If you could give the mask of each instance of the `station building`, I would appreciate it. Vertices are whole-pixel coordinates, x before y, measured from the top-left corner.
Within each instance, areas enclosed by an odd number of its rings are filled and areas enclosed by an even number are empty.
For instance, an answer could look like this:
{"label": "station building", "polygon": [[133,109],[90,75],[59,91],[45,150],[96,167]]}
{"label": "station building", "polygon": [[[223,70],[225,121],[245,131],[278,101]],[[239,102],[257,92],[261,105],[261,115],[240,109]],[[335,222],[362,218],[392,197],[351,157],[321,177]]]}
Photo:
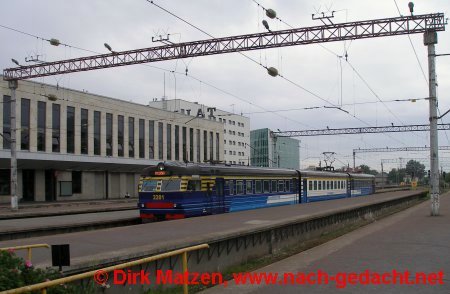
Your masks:
{"label": "station building", "polygon": [[300,141],[293,138],[276,136],[271,130],[267,128],[252,130],[250,134],[251,160],[251,166],[268,167],[275,167],[293,169],[299,169],[300,167],[299,151]]}
{"label": "station building", "polygon": [[192,102],[181,99],[163,99],[155,99],[149,103],[150,106],[169,111],[189,115],[193,117],[202,115],[206,118],[223,124],[223,152],[224,160],[227,164],[242,165],[248,165],[250,158],[250,150],[249,146],[250,142],[250,119],[242,115],[236,114],[218,109],[213,106],[207,106],[196,102]]}
{"label": "station building", "polygon": [[[206,118],[156,108],[149,106],[80,91],[29,81],[19,81],[16,93],[16,132],[18,173],[17,194],[22,201],[53,201],[99,199],[109,199],[129,197],[137,197],[138,179],[143,168],[161,161],[182,161],[199,162],[224,160],[224,123]],[[10,177],[11,93],[7,83],[0,75],[0,202],[10,202]]]}

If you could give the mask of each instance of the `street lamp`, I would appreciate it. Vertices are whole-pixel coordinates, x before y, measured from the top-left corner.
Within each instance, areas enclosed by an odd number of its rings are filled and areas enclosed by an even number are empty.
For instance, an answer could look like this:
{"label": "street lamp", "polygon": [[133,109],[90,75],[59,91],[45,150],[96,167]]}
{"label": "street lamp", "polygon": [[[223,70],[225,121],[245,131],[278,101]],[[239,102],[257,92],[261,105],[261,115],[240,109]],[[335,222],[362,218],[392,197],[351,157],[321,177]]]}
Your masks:
{"label": "street lamp", "polygon": [[16,65],[21,66],[17,60],[12,58],[11,61],[16,64]]}
{"label": "street lamp", "polygon": [[[173,73],[174,78],[175,94],[175,102],[177,98],[177,84],[176,80],[175,71],[171,71],[172,75]],[[176,101],[175,103],[175,108],[176,106]]]}
{"label": "street lamp", "polygon": [[105,43],[104,44],[105,48],[109,50],[109,51],[114,54],[117,53],[113,50],[112,49],[112,48],[109,44]]}
{"label": "street lamp", "polygon": [[12,80],[8,81],[8,85],[11,91],[10,110],[10,123],[11,127],[10,134],[10,148],[11,156],[10,163],[11,171],[10,175],[11,205],[11,209],[14,211],[18,210],[18,197],[16,193],[17,191],[17,171],[16,136],[16,90],[18,86],[18,80]]}

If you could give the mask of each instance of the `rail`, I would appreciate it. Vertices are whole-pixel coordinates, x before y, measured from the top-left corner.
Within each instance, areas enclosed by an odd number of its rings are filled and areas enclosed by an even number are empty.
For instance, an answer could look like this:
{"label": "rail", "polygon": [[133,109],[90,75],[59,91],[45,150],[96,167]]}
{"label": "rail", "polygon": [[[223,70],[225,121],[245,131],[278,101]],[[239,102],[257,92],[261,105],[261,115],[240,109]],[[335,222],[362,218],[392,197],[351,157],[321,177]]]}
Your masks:
{"label": "rail", "polygon": [[0,248],[0,250],[20,250],[27,249],[27,259],[30,263],[31,262],[32,256],[32,249],[35,248],[39,248],[43,247],[50,248],[50,245],[46,244],[34,244],[30,245],[26,245],[10,247]]}
{"label": "rail", "polygon": [[[100,272],[107,273],[112,271],[126,268],[139,265],[161,259],[181,254],[182,256],[182,266],[183,272],[188,272],[187,265],[187,252],[193,251],[201,249],[205,249],[209,248],[209,244],[201,244],[199,245],[193,246],[172,251],[137,260],[124,263],[117,265],[104,268],[83,273],[50,281],[40,283],[9,290],[2,292],[2,294],[14,294],[25,293],[40,290],[42,294],[47,294],[47,288],[59,285],[92,277]],[[186,294],[188,293],[188,285],[186,282],[183,286],[183,293]]]}

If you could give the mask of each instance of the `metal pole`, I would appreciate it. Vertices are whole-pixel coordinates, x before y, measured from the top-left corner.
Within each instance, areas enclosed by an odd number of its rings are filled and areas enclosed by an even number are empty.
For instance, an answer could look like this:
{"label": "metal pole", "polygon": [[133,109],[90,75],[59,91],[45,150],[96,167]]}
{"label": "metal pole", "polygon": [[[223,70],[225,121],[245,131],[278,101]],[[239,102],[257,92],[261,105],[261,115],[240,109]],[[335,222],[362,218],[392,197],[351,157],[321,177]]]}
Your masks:
{"label": "metal pole", "polygon": [[11,179],[10,178],[11,200],[11,210],[18,210],[18,206],[17,185],[17,173],[16,134],[16,90],[18,86],[17,80],[8,81],[8,85],[11,91],[10,114],[11,131],[11,136],[10,140],[11,140],[10,148],[11,156],[10,163],[11,169],[10,173]]}
{"label": "metal pole", "polygon": [[431,204],[431,215],[435,216],[439,215],[439,169],[438,150],[437,113],[436,81],[435,62],[435,44],[437,44],[437,33],[434,31],[429,31],[424,33],[424,45],[428,46],[428,56],[429,78],[429,103],[430,137],[430,171],[431,175],[430,182]]}
{"label": "metal pole", "polygon": [[384,188],[384,174],[383,163],[381,160],[381,187]]}
{"label": "metal pole", "polygon": [[353,151],[353,171],[355,171],[355,161],[356,153],[357,152]]}
{"label": "metal pole", "polygon": [[[187,276],[188,274],[188,269],[187,265],[188,261],[187,256],[187,252],[183,252],[182,255],[182,263],[183,275]],[[188,281],[184,281],[183,286],[183,292],[184,294],[188,294]]]}

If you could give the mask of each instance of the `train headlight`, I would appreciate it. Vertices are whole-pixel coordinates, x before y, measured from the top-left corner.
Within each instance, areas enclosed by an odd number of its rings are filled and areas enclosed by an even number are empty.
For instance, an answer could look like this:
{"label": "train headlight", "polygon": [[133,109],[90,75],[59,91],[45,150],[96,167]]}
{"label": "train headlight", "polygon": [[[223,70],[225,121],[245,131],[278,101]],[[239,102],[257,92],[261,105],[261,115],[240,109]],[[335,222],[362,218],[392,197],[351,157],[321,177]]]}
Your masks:
{"label": "train headlight", "polygon": [[164,163],[161,162],[157,164],[157,169],[160,171],[166,170],[165,169]]}

